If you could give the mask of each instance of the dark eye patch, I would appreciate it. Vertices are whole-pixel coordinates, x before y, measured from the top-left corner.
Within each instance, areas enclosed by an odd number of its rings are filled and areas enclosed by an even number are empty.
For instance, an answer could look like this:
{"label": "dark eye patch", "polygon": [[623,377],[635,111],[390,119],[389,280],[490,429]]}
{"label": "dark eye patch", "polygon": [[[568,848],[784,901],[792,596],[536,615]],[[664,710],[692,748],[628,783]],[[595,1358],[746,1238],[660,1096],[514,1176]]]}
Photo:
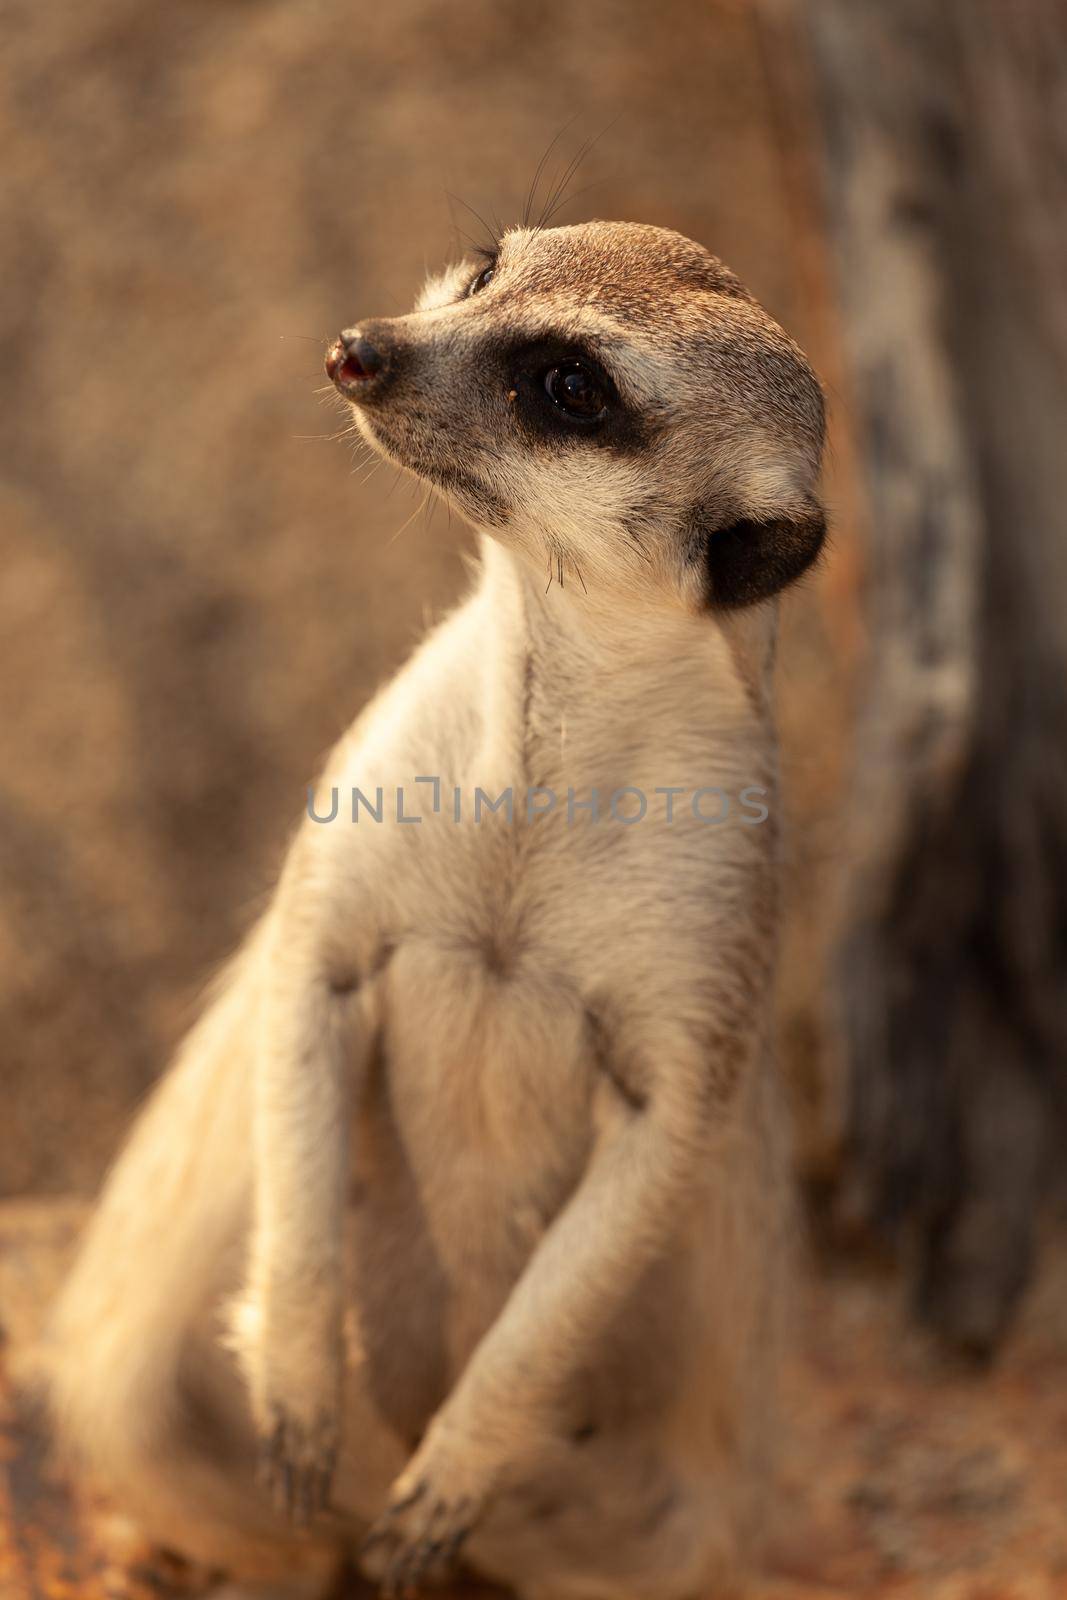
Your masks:
{"label": "dark eye patch", "polygon": [[[623,453],[646,449],[655,431],[654,426],[622,397],[598,353],[585,342],[571,338],[547,336],[532,342],[516,341],[500,349],[500,380],[515,395],[514,412],[522,428],[532,439],[554,443],[586,444]],[[562,380],[579,370],[602,402],[600,408],[590,405],[586,415],[581,407],[561,405],[566,386]]]}

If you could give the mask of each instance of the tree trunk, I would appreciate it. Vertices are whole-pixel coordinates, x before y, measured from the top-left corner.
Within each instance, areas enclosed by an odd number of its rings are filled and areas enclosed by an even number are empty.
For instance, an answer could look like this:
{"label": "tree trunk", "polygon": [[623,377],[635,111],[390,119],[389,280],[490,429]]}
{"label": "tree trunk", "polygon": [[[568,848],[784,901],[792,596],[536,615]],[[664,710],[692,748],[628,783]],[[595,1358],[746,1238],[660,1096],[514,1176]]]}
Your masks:
{"label": "tree trunk", "polygon": [[850,811],[851,884],[838,989],[851,1066],[846,1211],[915,1244],[920,1308],[954,1343],[984,1355],[1000,1338],[1031,1268],[1038,1203],[1067,1097],[1067,178],[1067,6],[1056,0],[815,0],[803,7],[823,122],[826,195],[839,274],[853,399],[871,509],[866,601],[871,642]]}

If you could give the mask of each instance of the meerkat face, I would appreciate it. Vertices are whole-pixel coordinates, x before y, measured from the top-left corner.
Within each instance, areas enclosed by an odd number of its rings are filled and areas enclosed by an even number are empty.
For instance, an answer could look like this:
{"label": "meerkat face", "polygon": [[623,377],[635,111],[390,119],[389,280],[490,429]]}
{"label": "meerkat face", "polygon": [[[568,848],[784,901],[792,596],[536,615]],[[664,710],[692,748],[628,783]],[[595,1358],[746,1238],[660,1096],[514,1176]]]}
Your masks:
{"label": "meerkat face", "polygon": [[365,321],[342,334],[327,356],[327,374],[355,409],[363,437],[388,457],[440,489],[467,517],[550,575],[573,576],[584,588],[647,602],[653,597],[690,609],[738,607],[767,598],[798,577],[818,555],[826,525],[815,492],[824,432],[822,392],[803,354],[715,256],[678,234],[650,226],[596,222],[577,226],[509,231],[481,261],[456,266],[429,283],[411,315]]}

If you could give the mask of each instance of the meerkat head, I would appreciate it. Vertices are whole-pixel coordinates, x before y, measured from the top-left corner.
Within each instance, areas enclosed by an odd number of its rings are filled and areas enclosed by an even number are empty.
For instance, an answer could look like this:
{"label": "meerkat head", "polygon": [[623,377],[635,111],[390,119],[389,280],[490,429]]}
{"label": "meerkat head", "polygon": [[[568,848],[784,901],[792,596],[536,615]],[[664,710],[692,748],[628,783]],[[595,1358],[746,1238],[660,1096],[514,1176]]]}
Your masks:
{"label": "meerkat head", "polygon": [[360,431],[381,453],[441,489],[471,520],[547,573],[575,574],[587,592],[667,600],[688,609],[741,607],[770,597],[804,573],[820,551],[826,524],[815,490],[825,432],[821,390],[805,357],[724,265],[698,245],[673,232],[649,226],[596,222],[577,226],[509,231],[481,261],[456,266],[429,283],[411,315],[365,321],[343,333],[327,355],[327,374],[356,410]]}

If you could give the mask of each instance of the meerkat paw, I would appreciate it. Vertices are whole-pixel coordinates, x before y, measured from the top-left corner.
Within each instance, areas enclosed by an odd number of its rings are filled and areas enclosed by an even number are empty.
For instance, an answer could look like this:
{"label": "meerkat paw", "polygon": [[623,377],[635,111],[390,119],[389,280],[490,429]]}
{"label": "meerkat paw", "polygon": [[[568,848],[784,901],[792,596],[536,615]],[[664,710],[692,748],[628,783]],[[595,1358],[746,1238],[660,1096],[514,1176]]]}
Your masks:
{"label": "meerkat paw", "polygon": [[259,1463],[259,1481],[270,1495],[277,1510],[298,1525],[303,1526],[330,1509],[330,1498],[339,1442],[339,1432],[334,1415],[323,1411],[310,1420],[303,1420],[275,1400],[267,1403],[272,1424],[261,1440]]}
{"label": "meerkat paw", "polygon": [[497,1478],[486,1458],[468,1442],[435,1424],[404,1473],[394,1484],[388,1506],[368,1533],[361,1550],[361,1566],[366,1576],[379,1583],[385,1596],[406,1595],[425,1583],[443,1582],[455,1566],[464,1542],[483,1515]]}
{"label": "meerkat paw", "polygon": [[286,1318],[265,1318],[255,1300],[247,1298],[231,1307],[231,1343],[245,1372],[260,1440],[258,1477],[280,1513],[302,1526],[328,1509],[339,1444],[342,1385],[342,1358],[329,1315],[313,1317],[291,1312]]}

